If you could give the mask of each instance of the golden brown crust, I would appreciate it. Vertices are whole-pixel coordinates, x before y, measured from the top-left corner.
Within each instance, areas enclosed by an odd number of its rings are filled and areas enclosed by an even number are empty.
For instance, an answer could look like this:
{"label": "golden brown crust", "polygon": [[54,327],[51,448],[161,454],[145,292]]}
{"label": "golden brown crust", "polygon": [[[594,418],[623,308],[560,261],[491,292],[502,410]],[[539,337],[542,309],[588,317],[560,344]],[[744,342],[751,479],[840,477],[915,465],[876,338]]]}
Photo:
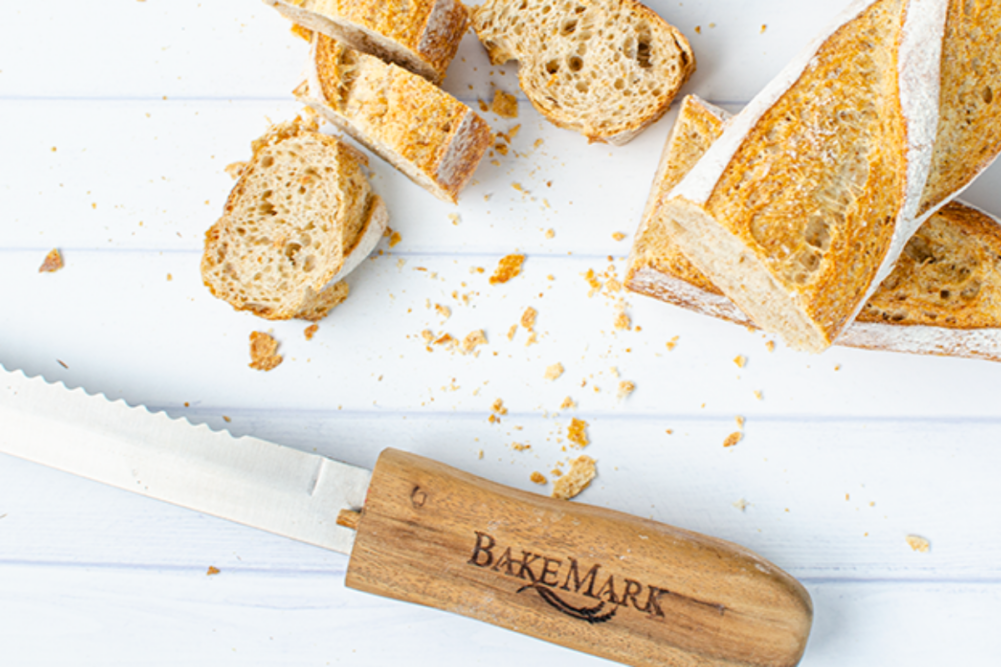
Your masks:
{"label": "golden brown crust", "polygon": [[1001,50],[997,38],[998,28],[1001,24],[1001,3],[963,0],[951,0],[943,43],[938,131],[930,170],[919,215],[934,210],[961,190],[1001,152],[1001,133],[997,129],[1001,124]]}
{"label": "golden brown crust", "polygon": [[39,272],[54,272],[64,268],[64,263],[60,251],[57,249],[52,249],[47,254],[39,268]]}
{"label": "golden brown crust", "polygon": [[784,292],[797,295],[798,309],[822,332],[829,344],[853,316],[889,249],[905,195],[906,158],[900,147],[907,145],[905,120],[899,102],[896,47],[900,35],[902,0],[885,0],[872,5],[855,20],[841,27],[824,43],[798,81],[759,119],[730,161],[705,205],[705,210],[758,258]]}
{"label": "golden brown crust", "polygon": [[250,334],[250,351],[251,361],[249,365],[252,369],[264,371],[270,371],[282,363],[283,357],[277,354],[278,343],[273,337],[266,333],[255,331]]}

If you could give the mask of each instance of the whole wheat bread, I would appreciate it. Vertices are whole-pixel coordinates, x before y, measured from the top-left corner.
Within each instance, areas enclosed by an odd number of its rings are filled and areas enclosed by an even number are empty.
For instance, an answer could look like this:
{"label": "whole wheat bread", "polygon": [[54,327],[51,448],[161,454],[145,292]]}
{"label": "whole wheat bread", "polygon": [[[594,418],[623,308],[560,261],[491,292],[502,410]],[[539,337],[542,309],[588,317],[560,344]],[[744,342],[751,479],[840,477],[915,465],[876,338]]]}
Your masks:
{"label": "whole wheat bread", "polygon": [[[846,328],[890,270],[910,237],[935,210],[958,193],[1001,149],[997,134],[947,131],[959,117],[978,105],[950,95],[953,76],[974,76],[980,82],[997,79],[995,47],[972,45],[984,20],[997,21],[1001,7],[972,11],[975,4],[944,0],[879,0],[853,3],[834,26],[805,51],[739,115],[697,165],[670,194],[664,210],[684,253],[761,328],[781,334],[793,348],[822,351]],[[956,53],[981,52],[988,67],[977,73],[979,60],[956,63]],[[948,170],[946,155],[972,157],[965,169]],[[925,197],[926,188],[940,186],[937,197]],[[984,117],[998,113],[979,104]]]}
{"label": "whole wheat bread", "polygon": [[335,138],[316,132],[316,124],[298,119],[273,126],[265,135],[253,143],[253,157],[244,168],[225,205],[223,216],[207,231],[201,269],[204,282],[214,296],[227,301],[237,310],[246,310],[268,319],[320,319],[347,295],[347,284],[339,281],[370,253],[387,227],[388,216],[382,200],[374,194],[362,170],[364,155]]}
{"label": "whole wheat bread", "polygon": [[297,24],[335,39],[356,50],[370,54],[403,67],[437,84],[441,82],[469,24],[468,13],[460,0],[263,0]]}
{"label": "whole wheat bread", "polygon": [[584,134],[590,140],[622,145],[664,115],[676,94],[695,69],[695,59],[686,38],[653,11],[634,0],[489,0],[470,10],[474,30],[485,47],[493,64],[519,60],[519,84],[534,107],[554,124]]}
{"label": "whole wheat bread", "polygon": [[314,108],[318,113],[397,168],[412,180],[446,202],[455,203],[460,190],[466,185],[492,142],[493,136],[487,123],[468,107],[438,87],[404,69],[346,47],[322,34],[313,34],[308,81],[294,91],[300,100]]}
{"label": "whole wheat bread", "polygon": [[[952,202],[933,214],[910,239],[891,273],[874,292],[856,318],[835,342],[839,345],[889,351],[956,356],[1001,361],[1001,221],[964,203]],[[664,197],[720,136],[729,114],[693,96],[687,96],[665,146],[643,218],[638,229],[627,268],[625,286],[632,291],[747,326],[752,322],[702,273],[688,261],[671,237],[660,208]]]}

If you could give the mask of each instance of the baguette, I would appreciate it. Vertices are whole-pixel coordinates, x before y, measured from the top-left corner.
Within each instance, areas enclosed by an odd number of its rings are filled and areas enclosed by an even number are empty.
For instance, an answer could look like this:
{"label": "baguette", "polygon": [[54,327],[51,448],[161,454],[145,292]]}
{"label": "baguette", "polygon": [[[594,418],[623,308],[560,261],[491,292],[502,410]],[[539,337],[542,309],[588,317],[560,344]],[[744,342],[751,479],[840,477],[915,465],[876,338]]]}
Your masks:
{"label": "baguette", "polygon": [[381,198],[373,194],[361,166],[365,156],[337,139],[317,132],[315,124],[298,119],[273,126],[265,135],[253,143],[253,155],[227,199],[222,217],[207,231],[201,269],[204,282],[213,295],[230,303],[233,307],[272,320],[296,318],[315,321],[323,317],[347,296],[347,284],[339,281],[370,253],[386,229],[388,216]]}
{"label": "baguette", "polygon": [[263,0],[296,24],[338,40],[351,48],[396,64],[435,83],[440,84],[469,24],[468,14],[463,4],[458,0]]}
{"label": "baguette", "polygon": [[519,62],[519,82],[528,99],[538,111],[557,126],[583,133],[589,140],[623,145],[664,115],[678,91],[695,70],[695,59],[685,37],[650,9],[634,0],[559,1],[529,0],[489,0],[470,10],[473,28],[495,66],[516,58]]}
{"label": "baguette", "polygon": [[313,33],[308,81],[294,91],[300,100],[394,166],[411,179],[444,201],[456,203],[459,191],[467,184],[486,151],[492,144],[493,136],[486,122],[464,104],[427,81],[401,68],[348,48],[322,34]]}
{"label": "baguette", "polygon": [[[836,341],[835,345],[889,351],[942,355],[1001,361],[1001,230],[1001,221],[968,205],[953,201],[932,215],[909,240],[890,275],[877,288],[858,315]],[[695,97],[686,96],[671,135],[669,135],[628,263],[625,286],[632,291],[749,327],[752,323],[709,279],[690,263],[672,239],[660,209],[662,199],[721,134],[729,114]]]}
{"label": "baguette", "polygon": [[889,270],[918,224],[916,216],[929,171],[937,125],[941,50],[948,0],[869,0],[852,4],[828,31],[807,48],[738,115],[704,156],[667,197],[663,212],[683,253],[763,330],[780,334],[791,347],[814,352],[823,351],[852,320]]}

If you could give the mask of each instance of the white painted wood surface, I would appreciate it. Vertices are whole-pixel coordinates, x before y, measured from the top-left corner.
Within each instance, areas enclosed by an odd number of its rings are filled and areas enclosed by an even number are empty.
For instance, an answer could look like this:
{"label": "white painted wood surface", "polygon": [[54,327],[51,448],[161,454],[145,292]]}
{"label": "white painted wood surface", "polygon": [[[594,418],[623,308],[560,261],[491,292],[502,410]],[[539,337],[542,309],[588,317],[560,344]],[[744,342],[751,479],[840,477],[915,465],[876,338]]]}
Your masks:
{"label": "white painted wood surface", "polygon": [[[370,466],[381,448],[393,444],[497,481],[544,492],[527,478],[570,458],[562,440],[571,415],[587,420],[600,478],[577,500],[618,509],[742,543],[803,580],[817,606],[814,630],[803,666],[993,664],[1001,647],[994,625],[1001,614],[1001,534],[994,501],[1001,461],[997,363],[833,349],[817,357],[764,347],[769,338],[625,293],[589,297],[584,272],[621,271],[672,114],[623,149],[591,144],[544,122],[521,96],[518,120],[485,116],[498,131],[521,125],[511,154],[484,163],[457,208],[442,204],[373,157],[373,181],[403,239],[349,276],[352,294],[306,342],[303,323],[269,323],[236,312],[207,294],[198,277],[201,239],[233,185],[222,167],[249,156],[249,144],[268,124],[298,112],[288,93],[299,81],[307,45],[291,36],[285,21],[255,0],[119,0],[103,3],[0,3],[0,116],[5,159],[0,164],[0,363],[202,422]],[[346,557],[140,498],[0,454],[0,665],[221,664],[297,665],[604,664],[594,659],[472,621],[343,589]],[[691,39],[700,68],[685,90],[737,110],[846,2],[650,2]],[[472,35],[467,37],[445,87],[473,106],[495,87],[516,93],[515,66],[491,67]],[[248,370],[247,337],[252,330],[272,330],[287,360],[270,374]],[[423,329],[461,336],[482,328],[489,341],[477,357],[425,350]],[[1001,211],[1001,169],[992,168],[965,197],[995,214]],[[506,285],[486,282],[499,257],[517,250],[527,254],[524,274]],[[524,329],[510,342],[505,335],[528,305],[538,309],[538,343],[527,347]],[[36,271],[53,246],[62,249],[67,266],[56,274]],[[747,418],[741,443],[722,448],[738,414]],[[930,553],[913,552],[904,540],[911,533],[930,539]],[[622,305],[636,329],[617,331],[612,322]],[[497,425],[487,421],[497,397],[510,410]],[[560,361],[567,371],[556,382],[543,379],[545,367]],[[635,394],[617,398],[619,380],[635,381]],[[452,308],[449,320],[435,314],[436,302]],[[578,407],[560,410],[567,395]]]}

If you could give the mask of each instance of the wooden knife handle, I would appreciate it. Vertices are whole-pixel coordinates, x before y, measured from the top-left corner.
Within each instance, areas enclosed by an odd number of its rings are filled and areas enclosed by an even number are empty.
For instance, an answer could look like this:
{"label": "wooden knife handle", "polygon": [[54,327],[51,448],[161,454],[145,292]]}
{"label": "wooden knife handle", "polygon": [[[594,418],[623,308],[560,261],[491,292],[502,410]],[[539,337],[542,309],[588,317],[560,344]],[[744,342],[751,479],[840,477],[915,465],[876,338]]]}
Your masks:
{"label": "wooden knife handle", "polygon": [[800,662],[812,622],[812,603],[806,590],[791,576],[746,549],[724,541],[606,509],[553,499],[502,486],[415,455],[390,449],[382,453],[375,468],[358,528],[346,578],[347,587],[458,613],[594,655],[637,666],[751,665],[790,666]]}

